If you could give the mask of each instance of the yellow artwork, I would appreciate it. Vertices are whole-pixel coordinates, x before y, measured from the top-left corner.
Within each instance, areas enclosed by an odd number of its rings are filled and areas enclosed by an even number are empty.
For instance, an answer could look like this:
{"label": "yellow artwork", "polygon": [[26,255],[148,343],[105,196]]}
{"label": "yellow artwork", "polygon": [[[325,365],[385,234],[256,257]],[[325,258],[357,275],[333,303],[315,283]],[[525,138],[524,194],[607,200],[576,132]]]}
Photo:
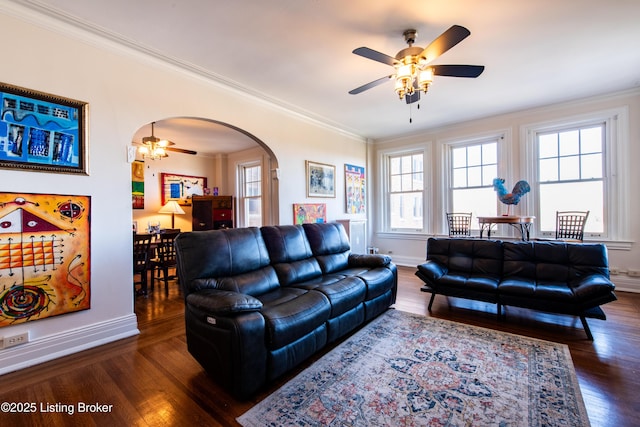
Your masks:
{"label": "yellow artwork", "polygon": [[36,194],[0,193],[0,327],[36,320],[90,308],[90,196],[80,196]]}
{"label": "yellow artwork", "polygon": [[327,222],[326,209],[326,204],[322,203],[315,204],[293,204],[294,220],[294,224],[298,225],[306,223],[323,223]]}

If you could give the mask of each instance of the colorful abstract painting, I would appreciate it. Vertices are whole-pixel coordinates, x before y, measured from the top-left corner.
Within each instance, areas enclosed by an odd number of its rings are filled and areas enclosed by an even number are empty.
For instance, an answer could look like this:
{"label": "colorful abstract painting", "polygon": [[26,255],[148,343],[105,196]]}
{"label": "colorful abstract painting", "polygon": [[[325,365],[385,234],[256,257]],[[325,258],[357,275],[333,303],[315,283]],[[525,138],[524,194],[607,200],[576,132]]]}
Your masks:
{"label": "colorful abstract painting", "polygon": [[345,164],[345,184],[346,206],[346,213],[351,214],[360,214],[366,212],[365,193],[365,171],[364,167]]}
{"label": "colorful abstract painting", "polygon": [[132,209],[144,209],[144,161],[132,161]]}
{"label": "colorful abstract painting", "polygon": [[323,223],[327,222],[326,209],[326,204],[322,203],[315,204],[293,204],[294,222],[296,225],[306,223]]}
{"label": "colorful abstract painting", "polygon": [[90,196],[80,196],[36,194],[0,193],[0,327],[36,320],[90,308]]}

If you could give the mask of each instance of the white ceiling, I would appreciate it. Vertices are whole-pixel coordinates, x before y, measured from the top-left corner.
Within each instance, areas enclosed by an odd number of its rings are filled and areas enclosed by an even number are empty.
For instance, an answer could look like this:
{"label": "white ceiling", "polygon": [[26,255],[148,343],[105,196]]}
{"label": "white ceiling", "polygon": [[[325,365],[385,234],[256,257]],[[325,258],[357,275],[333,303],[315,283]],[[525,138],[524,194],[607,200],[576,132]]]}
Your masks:
{"label": "white ceiling", "polygon": [[[347,0],[114,0],[92,1],[64,0],[27,0],[20,2],[108,36],[198,70],[230,85],[367,138],[378,139],[411,134],[448,124],[636,87],[640,86],[640,1],[636,0]],[[418,29],[417,46],[424,47],[453,24],[465,26],[472,32],[469,37],[434,61],[434,64],[469,64],[486,66],[484,73],[476,79],[437,77],[417,110],[397,99],[391,81],[358,95],[350,95],[347,91],[393,72],[389,66],[352,54],[353,49],[364,46],[393,56],[406,46],[402,34],[406,28]]]}

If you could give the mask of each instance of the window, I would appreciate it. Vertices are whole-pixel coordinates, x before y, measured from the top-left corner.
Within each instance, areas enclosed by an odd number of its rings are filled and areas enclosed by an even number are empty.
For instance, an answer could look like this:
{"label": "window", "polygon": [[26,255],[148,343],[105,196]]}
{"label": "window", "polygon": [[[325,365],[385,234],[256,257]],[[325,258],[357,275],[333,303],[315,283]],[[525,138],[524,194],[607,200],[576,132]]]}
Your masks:
{"label": "window", "polygon": [[570,210],[591,211],[585,227],[585,233],[604,233],[604,227],[604,146],[605,124],[601,123],[573,129],[550,132],[541,132],[537,134],[537,159],[539,183],[539,199],[540,231],[545,232],[555,231],[555,211],[566,211]]}
{"label": "window", "polygon": [[[445,205],[451,207],[447,210],[451,212],[471,212],[474,219],[480,216],[493,216],[496,212],[496,198],[493,188],[493,179],[498,177],[498,138],[492,138],[483,142],[478,142],[449,145],[449,168],[450,172],[449,203]],[[477,221],[473,220],[471,228],[477,228]]]}
{"label": "window", "polygon": [[261,165],[256,162],[241,164],[239,168],[240,181],[239,226],[244,227],[248,227],[253,226],[258,227],[262,226],[262,192]]}
{"label": "window", "polygon": [[630,166],[628,127],[628,107],[601,111],[565,119],[523,127],[523,133],[526,137],[526,175],[532,187],[530,197],[525,202],[530,203],[529,209],[536,217],[535,228],[541,237],[555,236],[555,212],[565,210],[589,210],[590,214],[585,227],[585,239],[596,239],[607,242],[610,247],[627,248],[630,237],[631,223],[629,170]]}
{"label": "window", "polygon": [[423,205],[424,199],[424,155],[421,151],[412,153],[387,156],[388,184],[388,219],[387,228],[392,231],[420,231],[424,229]]}

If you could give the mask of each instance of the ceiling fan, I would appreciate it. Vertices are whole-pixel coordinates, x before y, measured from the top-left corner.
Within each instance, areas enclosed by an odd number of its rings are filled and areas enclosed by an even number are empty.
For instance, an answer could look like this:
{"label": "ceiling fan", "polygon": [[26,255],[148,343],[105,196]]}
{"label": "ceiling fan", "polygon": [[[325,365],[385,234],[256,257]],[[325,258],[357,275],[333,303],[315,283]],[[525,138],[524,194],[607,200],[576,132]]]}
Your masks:
{"label": "ceiling fan", "polygon": [[407,104],[417,102],[420,98],[420,92],[426,93],[435,75],[442,76],[476,78],[484,71],[484,66],[472,65],[428,65],[434,60],[470,35],[470,31],[464,27],[457,25],[453,25],[433,41],[424,49],[413,45],[417,35],[417,29],[408,29],[403,33],[405,40],[410,47],[401,50],[393,57],[366,47],[360,47],[354,50],[353,53],[378,62],[392,66],[396,69],[394,73],[368,83],[350,91],[349,93],[355,95],[395,78],[395,91],[400,99],[405,99]]}
{"label": "ceiling fan", "polygon": [[186,154],[197,155],[196,151],[173,147],[174,142],[164,139],[157,138],[154,134],[154,128],[155,122],[151,122],[151,136],[143,137],[141,145],[138,150],[144,158],[149,158],[153,160],[160,159],[168,157],[167,151],[177,152]]}

